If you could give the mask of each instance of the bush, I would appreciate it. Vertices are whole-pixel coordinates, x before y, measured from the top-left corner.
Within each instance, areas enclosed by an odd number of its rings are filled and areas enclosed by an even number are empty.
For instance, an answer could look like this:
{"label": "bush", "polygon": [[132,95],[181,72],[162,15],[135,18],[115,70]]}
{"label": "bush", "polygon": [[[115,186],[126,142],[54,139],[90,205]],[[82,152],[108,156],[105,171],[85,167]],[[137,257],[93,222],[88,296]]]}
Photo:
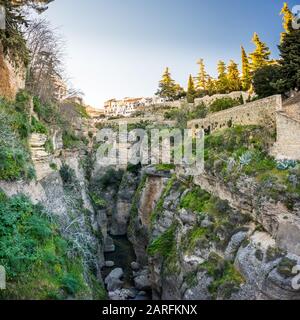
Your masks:
{"label": "bush", "polygon": [[77,148],[80,144],[81,140],[77,137],[75,135],[73,131],[71,130],[65,130],[63,133],[62,137],[63,143],[64,148],[69,149]]}
{"label": "bush", "polygon": [[223,99],[218,99],[211,103],[209,107],[209,111],[212,113],[218,112],[234,107],[243,104],[240,99],[235,100],[230,98],[221,98]]}
{"label": "bush", "polygon": [[74,181],[75,177],[75,171],[66,164],[64,163],[61,167],[59,172],[61,177],[64,184],[68,185],[72,185]]}
{"label": "bush", "polygon": [[196,212],[201,213],[205,207],[205,206],[210,199],[211,198],[210,194],[200,188],[197,187],[186,194],[181,201],[180,206],[182,208],[189,209]]}
{"label": "bush", "polygon": [[48,131],[45,125],[43,124],[34,117],[32,117],[31,128],[31,132],[43,134],[47,135],[48,133]]}

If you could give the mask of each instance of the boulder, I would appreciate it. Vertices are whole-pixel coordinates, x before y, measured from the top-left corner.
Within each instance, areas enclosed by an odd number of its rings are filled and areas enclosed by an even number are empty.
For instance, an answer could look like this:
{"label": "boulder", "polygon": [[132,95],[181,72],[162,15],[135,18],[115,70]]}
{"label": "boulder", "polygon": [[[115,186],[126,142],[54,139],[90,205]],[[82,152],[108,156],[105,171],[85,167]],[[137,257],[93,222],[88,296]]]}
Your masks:
{"label": "boulder", "polygon": [[136,262],[132,262],[131,265],[132,270],[134,271],[138,271],[140,268],[140,264]]}

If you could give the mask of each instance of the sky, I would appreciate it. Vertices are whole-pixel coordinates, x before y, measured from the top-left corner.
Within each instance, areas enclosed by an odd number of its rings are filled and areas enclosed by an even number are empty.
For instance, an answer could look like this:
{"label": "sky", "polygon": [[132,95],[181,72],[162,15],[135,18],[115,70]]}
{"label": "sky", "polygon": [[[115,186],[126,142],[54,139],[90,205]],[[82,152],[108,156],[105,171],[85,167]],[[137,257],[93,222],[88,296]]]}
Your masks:
{"label": "sky", "polygon": [[[54,27],[58,27],[59,33],[63,35],[66,43],[66,70],[73,86],[85,92],[85,102],[100,109],[106,99],[115,98],[153,96],[158,88],[158,84],[164,69],[168,66],[175,81],[186,87],[189,74],[196,75],[198,71],[197,61],[202,57],[205,61],[207,72],[215,77],[217,61],[221,59],[227,62],[232,58],[240,64],[240,45],[244,46],[248,53],[254,50],[251,40],[253,33],[257,32],[263,41],[267,43],[273,53],[273,57],[278,58],[278,45],[282,28],[281,18],[279,14],[283,0],[154,0],[54,0],[44,14]],[[290,7],[300,4],[300,0],[288,1]]]}

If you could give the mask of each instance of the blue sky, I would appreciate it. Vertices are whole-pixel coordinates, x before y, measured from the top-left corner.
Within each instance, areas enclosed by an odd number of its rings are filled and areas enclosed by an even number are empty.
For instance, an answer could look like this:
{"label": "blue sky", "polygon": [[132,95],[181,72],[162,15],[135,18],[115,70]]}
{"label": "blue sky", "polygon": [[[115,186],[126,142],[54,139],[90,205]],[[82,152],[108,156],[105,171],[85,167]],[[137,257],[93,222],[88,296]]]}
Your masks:
{"label": "blue sky", "polygon": [[[127,96],[153,96],[164,68],[169,66],[174,79],[185,87],[190,73],[194,74],[198,71],[196,61],[200,58],[204,58],[207,70],[212,76],[216,76],[216,65],[218,60],[222,59],[226,61],[233,59],[240,63],[240,45],[243,44],[247,52],[254,50],[250,40],[256,31],[271,49],[275,58],[279,55],[277,47],[282,29],[280,13],[283,0],[255,0],[249,1],[237,0],[81,0],[55,0],[44,14],[66,39],[66,60],[67,72],[74,86],[84,91],[86,102],[100,108],[105,100],[113,97],[120,98]],[[287,2],[291,8],[294,4],[300,4],[300,0],[292,0]]]}

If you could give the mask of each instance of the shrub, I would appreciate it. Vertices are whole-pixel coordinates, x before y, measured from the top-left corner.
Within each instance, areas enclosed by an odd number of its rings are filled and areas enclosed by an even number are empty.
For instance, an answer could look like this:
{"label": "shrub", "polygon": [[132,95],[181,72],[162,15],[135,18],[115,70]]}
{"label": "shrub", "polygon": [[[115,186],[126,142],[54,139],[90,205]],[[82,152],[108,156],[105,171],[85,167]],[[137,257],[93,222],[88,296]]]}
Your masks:
{"label": "shrub", "polygon": [[180,203],[180,207],[182,208],[189,209],[196,212],[201,213],[205,207],[205,206],[210,199],[211,198],[210,194],[198,187],[197,187],[186,194],[182,199]]}
{"label": "shrub", "polygon": [[67,274],[64,275],[61,280],[62,287],[68,294],[75,295],[80,289],[81,285],[80,280],[79,280],[72,274],[67,273]]}
{"label": "shrub", "polygon": [[81,140],[77,137],[75,135],[73,131],[71,130],[65,130],[63,133],[62,137],[63,143],[64,148],[69,149],[77,148],[80,144]]}
{"label": "shrub", "polygon": [[48,132],[48,131],[45,125],[43,124],[34,117],[32,117],[31,128],[31,132],[39,133],[42,134],[46,134],[47,136]]}
{"label": "shrub", "polygon": [[61,177],[64,184],[68,185],[72,185],[74,181],[75,177],[75,171],[66,164],[64,163],[61,167],[59,172]]}
{"label": "shrub", "polygon": [[231,98],[221,98],[223,99],[218,99],[211,103],[209,107],[209,111],[212,113],[213,113],[225,110],[242,104],[240,100],[241,99],[235,100]]}

